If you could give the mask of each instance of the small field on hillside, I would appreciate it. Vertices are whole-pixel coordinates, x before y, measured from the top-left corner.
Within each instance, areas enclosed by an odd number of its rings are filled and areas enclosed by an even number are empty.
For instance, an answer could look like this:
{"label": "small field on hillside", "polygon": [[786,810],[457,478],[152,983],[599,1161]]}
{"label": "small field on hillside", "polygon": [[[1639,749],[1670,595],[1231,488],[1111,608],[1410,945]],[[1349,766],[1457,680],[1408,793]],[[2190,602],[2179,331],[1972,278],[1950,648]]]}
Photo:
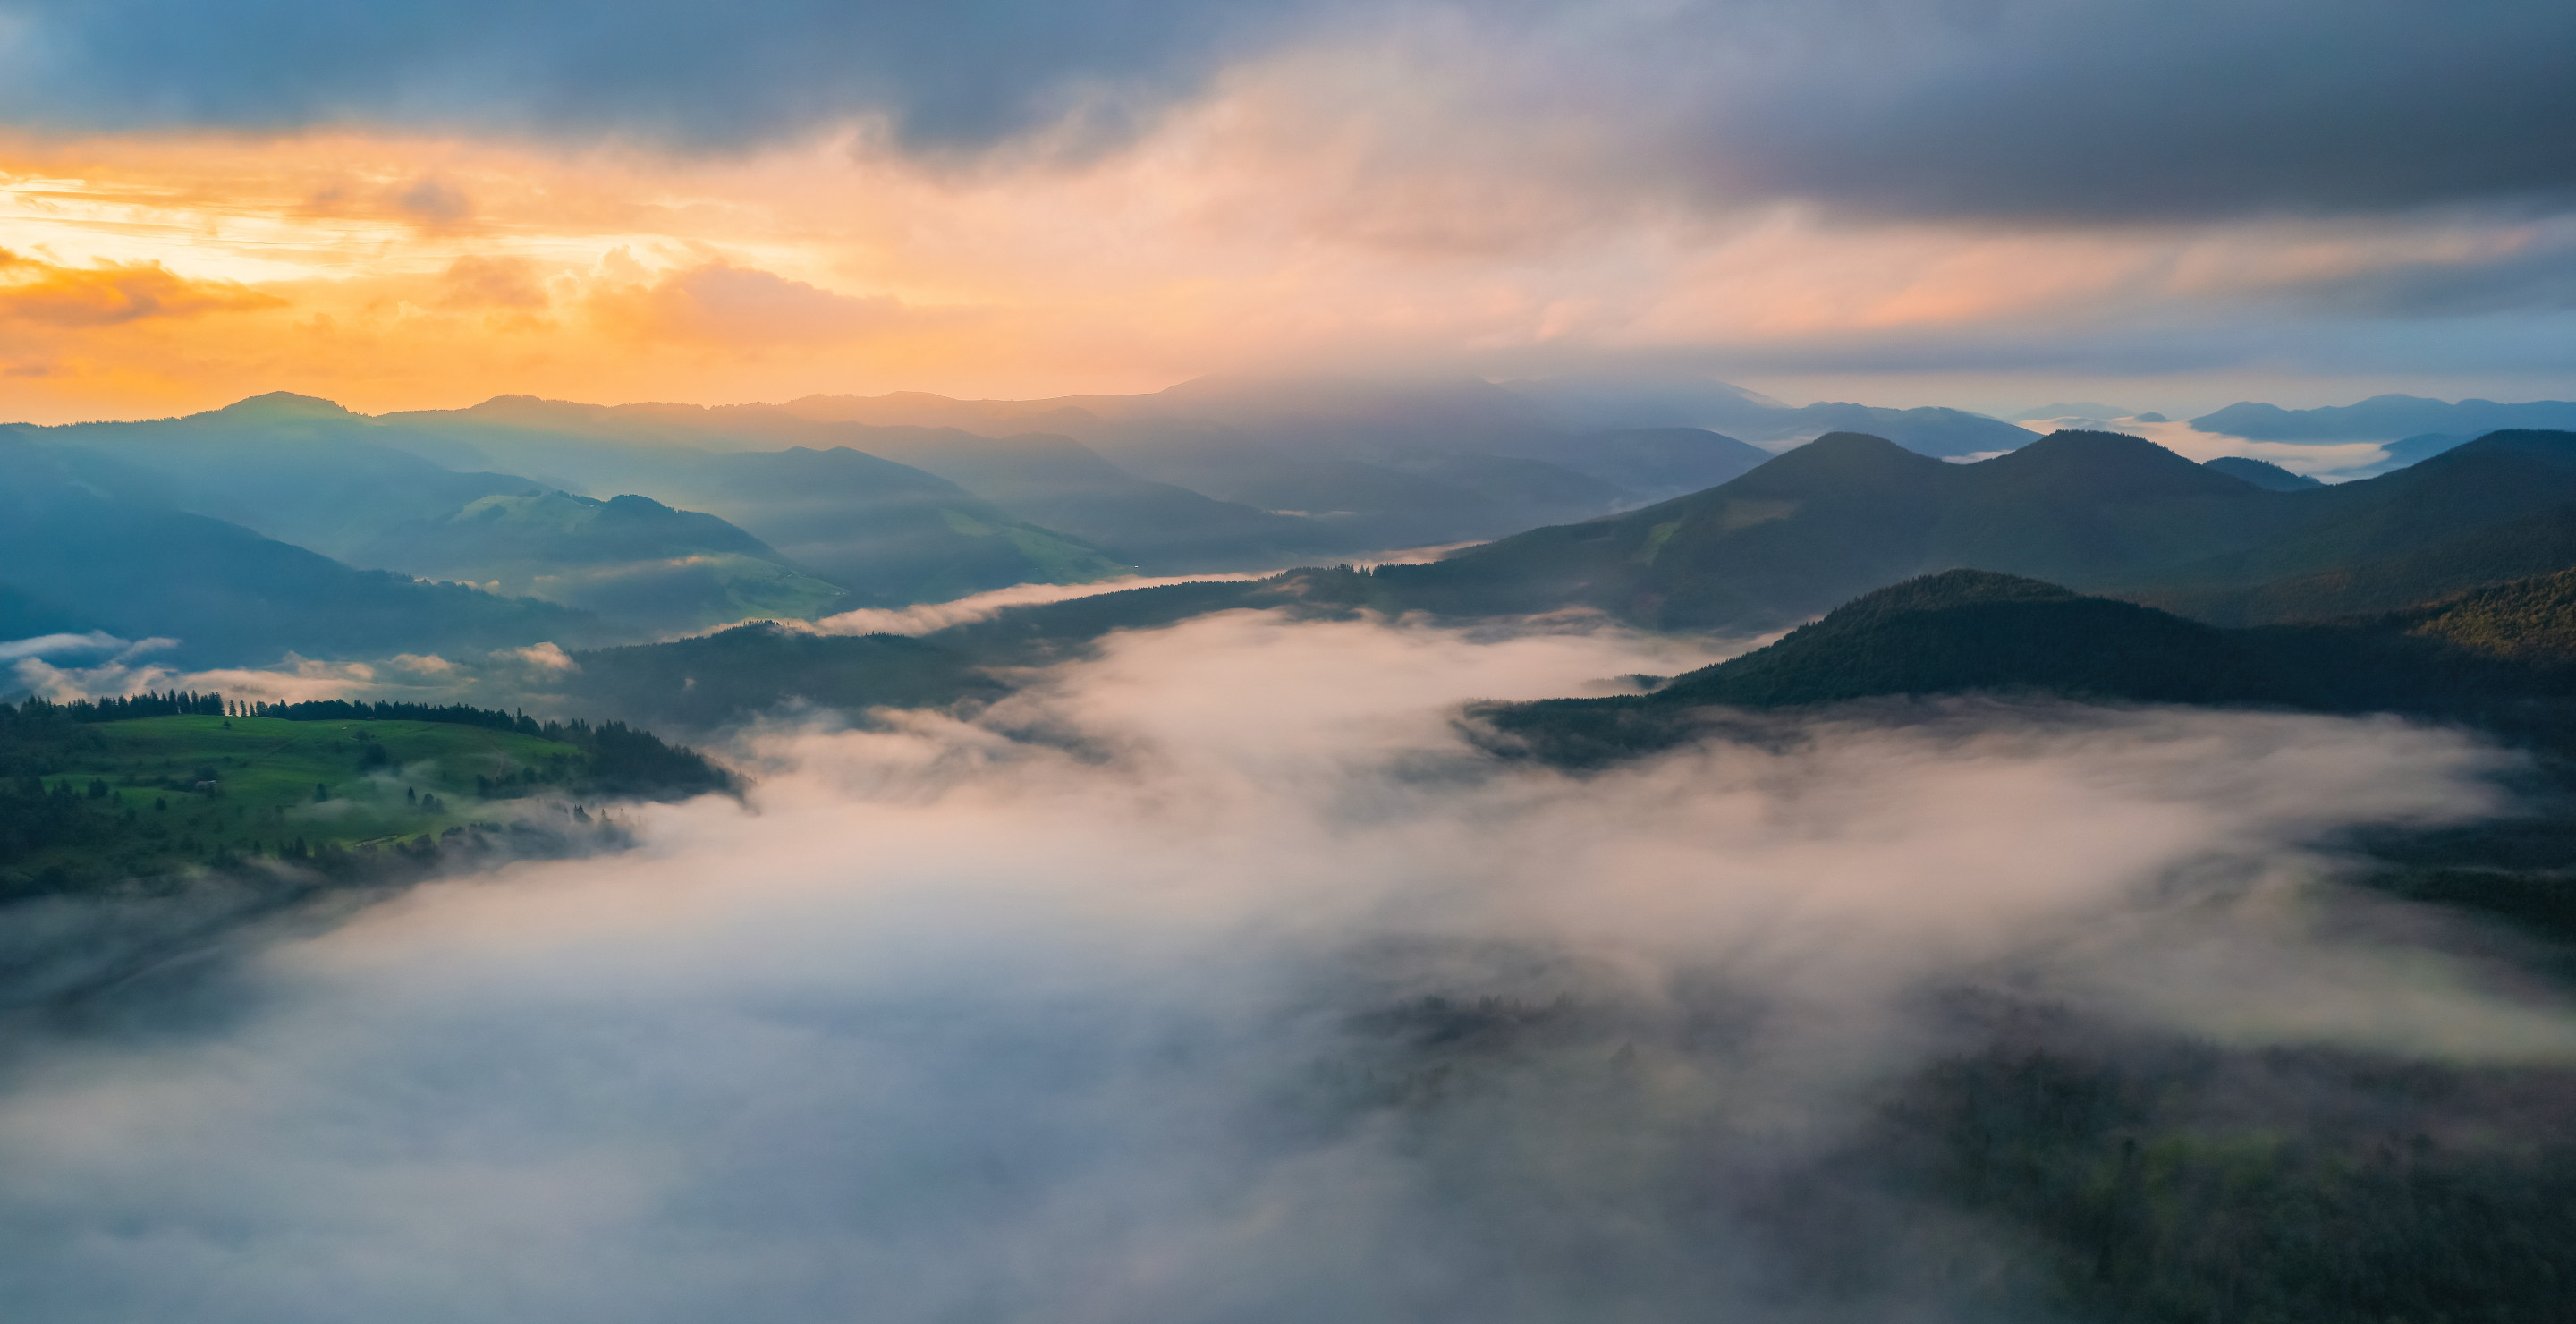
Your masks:
{"label": "small field on hillside", "polygon": [[518,817],[510,793],[579,773],[587,757],[572,746],[512,732],[467,725],[404,721],[292,721],[246,717],[178,716],[96,724],[101,743],[44,781],[51,787],[69,782],[74,793],[127,821],[130,834],[119,854],[204,856],[219,850],[275,854],[285,844],[358,846],[440,832],[466,823]]}

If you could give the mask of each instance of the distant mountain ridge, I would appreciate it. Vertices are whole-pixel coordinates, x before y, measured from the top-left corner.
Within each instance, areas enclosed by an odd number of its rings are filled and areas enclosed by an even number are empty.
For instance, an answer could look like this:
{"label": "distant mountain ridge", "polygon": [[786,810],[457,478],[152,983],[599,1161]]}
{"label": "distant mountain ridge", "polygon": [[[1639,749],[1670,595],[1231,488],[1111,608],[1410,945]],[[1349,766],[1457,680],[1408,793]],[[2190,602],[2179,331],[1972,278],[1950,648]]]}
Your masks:
{"label": "distant mountain ridge", "polygon": [[2383,478],[2328,487],[2270,491],[2132,436],[2064,431],[2023,449],[1976,464],[1943,464],[1863,434],[1831,434],[1717,488],[1605,519],[1535,530],[1422,565],[1381,568],[1370,587],[1388,607],[1466,616],[1525,614],[1585,606],[1654,628],[1750,631],[1788,627],[1858,593],[1955,566],[2010,573],[2146,601],[2233,624],[2318,614],[2269,586],[2403,557],[2428,557],[2415,577],[2428,593],[2472,586],[2451,574],[2514,576],[2562,566],[2526,560],[2555,554],[2547,537],[2519,538],[2523,550],[2482,566],[2475,555],[2439,551],[2576,501],[2576,433],[2499,432]]}
{"label": "distant mountain ridge", "polygon": [[2388,441],[2425,434],[2473,435],[2510,429],[2576,430],[2576,402],[2543,400],[2510,405],[2474,398],[2451,402],[2399,394],[2382,394],[2351,405],[2292,410],[2265,403],[2241,402],[2188,420],[2199,431],[2258,440],[2318,442],[2339,441]]}
{"label": "distant mountain ridge", "polygon": [[114,481],[113,462],[75,448],[38,445],[0,429],[0,619],[14,635],[97,629],[127,639],[167,637],[177,642],[150,655],[152,660],[194,666],[272,664],[289,651],[310,658],[382,657],[463,647],[489,649],[556,641],[573,646],[615,638],[617,632],[588,612],[380,571],[361,570],[226,521],[173,508]]}

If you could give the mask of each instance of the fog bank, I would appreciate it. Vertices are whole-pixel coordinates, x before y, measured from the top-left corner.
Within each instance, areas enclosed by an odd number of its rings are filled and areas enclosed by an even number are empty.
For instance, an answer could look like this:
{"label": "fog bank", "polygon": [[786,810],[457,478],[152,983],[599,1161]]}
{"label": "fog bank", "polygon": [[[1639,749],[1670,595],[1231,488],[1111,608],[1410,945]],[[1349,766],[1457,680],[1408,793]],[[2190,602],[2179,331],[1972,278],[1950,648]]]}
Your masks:
{"label": "fog bank", "polygon": [[2458,734],[2386,720],[1961,702],[1851,710],[1580,779],[1483,757],[1452,726],[1460,701],[1614,692],[1623,673],[1669,673],[1710,660],[1702,647],[1608,630],[1500,637],[1378,622],[1307,624],[1232,612],[1107,641],[1100,657],[1051,671],[971,722],[912,713],[870,732],[773,726],[744,736],[751,797],[638,809],[632,855],[531,864],[422,888],[337,926],[248,949],[217,976],[137,984],[68,1026],[19,1033],[0,1091],[0,1295],[37,1319],[707,1321],[1557,1320],[1952,1317],[1903,1265],[1939,1243],[2009,1264],[2009,1248],[1916,1220],[1881,1287],[1817,1296],[1782,1277],[1777,1185],[1862,1125],[1874,1091],[1944,1046],[1944,992],[1998,987],[2161,1033],[2483,1062],[2576,1062],[2576,1018],[2462,955],[2386,942],[2387,928],[2325,921],[2333,834],[2351,823],[2455,823],[2498,811],[2500,754]]}

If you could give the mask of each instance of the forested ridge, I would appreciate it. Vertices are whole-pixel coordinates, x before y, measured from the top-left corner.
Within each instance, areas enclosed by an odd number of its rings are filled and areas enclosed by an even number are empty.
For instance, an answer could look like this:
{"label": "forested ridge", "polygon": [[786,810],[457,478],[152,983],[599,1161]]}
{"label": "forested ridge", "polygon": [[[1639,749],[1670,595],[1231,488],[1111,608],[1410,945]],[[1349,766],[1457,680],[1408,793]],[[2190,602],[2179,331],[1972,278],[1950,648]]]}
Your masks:
{"label": "forested ridge", "polygon": [[[471,706],[332,700],[279,703],[230,700],[218,693],[175,692],[57,702],[38,697],[0,706],[0,893],[61,891],[191,868],[230,869],[262,856],[348,873],[351,851],[471,847],[481,837],[534,830],[526,809],[499,805],[539,795],[562,801],[567,826],[593,821],[580,802],[629,797],[674,798],[733,787],[731,775],[699,754],[620,721],[557,721]],[[336,809],[316,819],[306,803]]]}

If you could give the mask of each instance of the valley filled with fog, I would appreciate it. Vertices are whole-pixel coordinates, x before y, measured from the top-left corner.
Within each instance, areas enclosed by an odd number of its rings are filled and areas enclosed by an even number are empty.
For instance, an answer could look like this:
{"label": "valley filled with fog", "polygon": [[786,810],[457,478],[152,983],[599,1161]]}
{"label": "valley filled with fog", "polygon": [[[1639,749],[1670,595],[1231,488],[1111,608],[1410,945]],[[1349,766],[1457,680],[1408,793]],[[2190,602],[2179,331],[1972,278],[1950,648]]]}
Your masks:
{"label": "valley filled with fog", "polygon": [[1962,1202],[1913,1128],[1943,1075],[1996,1052],[2262,1095],[2207,1103],[2280,1121],[2347,1112],[2374,1071],[2461,1081],[2443,1101],[2371,1105],[2416,1130],[2477,1125],[2498,1103],[2457,1094],[2576,1069],[2576,1008],[2516,965],[2512,938],[2344,887],[2354,826],[2447,827],[2508,812],[2513,755],[2461,733],[2396,720],[1960,698],[1753,722],[1691,749],[1581,776],[1497,754],[1462,727],[1461,703],[1617,692],[1739,649],[1602,627],[1470,630],[1236,611],[1117,637],[970,717],[896,713],[864,726],[779,717],[724,745],[749,789],[632,811],[630,851],[440,877],[356,912],[243,925],[51,1006],[18,1005],[0,1071],[0,1205],[13,1299],[42,1318],[692,1320],[1387,1319],[1992,1318],[2047,1306],[2057,1252],[2010,1211]]}
{"label": "valley filled with fog", "polygon": [[2576,1318],[2576,149],[2576,6],[2561,0],[1179,2],[0,0],[0,1324],[2563,1324]]}

